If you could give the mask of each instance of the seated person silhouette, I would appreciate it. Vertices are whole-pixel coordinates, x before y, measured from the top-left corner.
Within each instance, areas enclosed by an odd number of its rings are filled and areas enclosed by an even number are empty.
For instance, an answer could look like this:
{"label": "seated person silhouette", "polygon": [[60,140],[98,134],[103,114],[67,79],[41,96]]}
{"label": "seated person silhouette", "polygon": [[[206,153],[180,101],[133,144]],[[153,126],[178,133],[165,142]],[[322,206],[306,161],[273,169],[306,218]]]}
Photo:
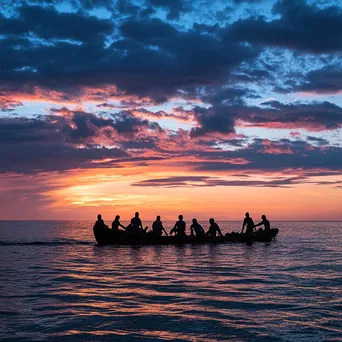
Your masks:
{"label": "seated person silhouette", "polygon": [[203,227],[199,224],[196,218],[195,217],[192,221],[192,225],[190,227],[191,231],[191,235],[193,236],[195,231],[196,238],[197,237],[204,236],[204,231]]}
{"label": "seated person silhouette", "polygon": [[213,218],[210,218],[209,222],[210,224],[210,226],[208,230],[205,234],[207,236],[211,236],[216,237],[216,231],[219,235],[219,236],[223,237],[223,235],[218,225],[214,220]]}
{"label": "seated person silhouette", "polygon": [[98,228],[103,229],[108,228],[107,224],[106,226],[102,218],[102,215],[100,214],[97,215],[97,220],[94,225],[94,229],[95,227]]}
{"label": "seated person silhouette", "polygon": [[120,220],[120,216],[118,215],[117,214],[113,222],[112,223],[112,229],[115,230],[119,230],[119,227],[122,227],[123,229],[127,228],[121,224],[119,220]]}
{"label": "seated person silhouette", "polygon": [[254,226],[255,226],[253,221],[251,217],[250,217],[248,212],[246,212],[244,221],[243,222],[241,233],[243,233],[245,225],[246,227],[246,234],[251,235],[253,232]]}
{"label": "seated person silhouette", "polygon": [[139,217],[139,212],[136,212],[134,217],[131,220],[129,231],[137,233],[141,232],[145,232],[145,230],[143,228],[141,219]]}
{"label": "seated person silhouette", "polygon": [[186,231],[186,224],[183,220],[183,216],[181,215],[179,215],[179,219],[175,224],[173,228],[171,229],[170,234],[171,236],[174,232],[176,236],[186,236],[185,229]]}
{"label": "seated person silhouette", "polygon": [[162,232],[164,231],[166,236],[168,235],[166,231],[163,226],[161,219],[161,217],[159,215],[156,217],[156,221],[153,222],[152,227],[152,234],[158,236],[162,236]]}
{"label": "seated person silhouette", "polygon": [[269,232],[270,230],[270,224],[269,219],[268,221],[265,215],[262,215],[262,221],[259,223],[255,225],[255,227],[259,226],[264,225],[265,231],[265,232]]}

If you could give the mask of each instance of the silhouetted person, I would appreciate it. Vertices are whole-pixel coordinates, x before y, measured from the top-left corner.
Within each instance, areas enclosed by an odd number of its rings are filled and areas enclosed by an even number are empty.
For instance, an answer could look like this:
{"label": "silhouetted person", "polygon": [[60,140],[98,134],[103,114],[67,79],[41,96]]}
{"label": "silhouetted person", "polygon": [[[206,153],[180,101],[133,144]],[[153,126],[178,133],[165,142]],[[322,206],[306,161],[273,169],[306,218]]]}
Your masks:
{"label": "silhouetted person", "polygon": [[173,232],[174,233],[179,236],[185,236],[186,224],[183,220],[183,216],[181,215],[179,215],[179,219],[175,224],[173,228],[171,229],[170,234],[171,236]]}
{"label": "silhouetted person", "polygon": [[156,221],[153,222],[152,227],[152,231],[154,235],[161,236],[163,231],[164,231],[166,236],[168,235],[162,224],[161,217],[159,215],[156,217]]}
{"label": "silhouetted person", "polygon": [[255,227],[259,226],[264,225],[265,231],[268,231],[269,233],[270,229],[270,224],[269,219],[268,221],[265,215],[262,215],[262,221],[259,223],[255,225]]}
{"label": "silhouetted person", "polygon": [[245,218],[243,222],[241,234],[242,233],[243,233],[245,225],[246,227],[246,233],[249,235],[253,233],[254,225],[254,223],[251,217],[250,218],[248,211],[245,215]]}
{"label": "silhouetted person", "polygon": [[94,226],[100,228],[108,228],[107,224],[106,226],[102,218],[101,214],[98,214],[97,219],[97,221],[96,221]]}
{"label": "silhouetted person", "polygon": [[210,226],[208,230],[205,234],[207,236],[212,236],[216,237],[216,231],[219,235],[219,236],[223,237],[223,235],[218,225],[214,220],[213,218],[210,218],[209,222],[210,224]]}
{"label": "silhouetted person", "polygon": [[143,228],[141,219],[139,218],[139,214],[140,213],[136,212],[134,217],[131,220],[131,227],[133,231],[138,232],[143,231]]}
{"label": "silhouetted person", "polygon": [[119,227],[121,227],[125,229],[126,227],[121,224],[119,220],[120,220],[120,216],[118,215],[117,214],[113,222],[112,223],[112,229],[115,230],[119,230]]}
{"label": "silhouetted person", "polygon": [[195,231],[196,237],[204,236],[204,231],[203,227],[199,224],[196,218],[195,218],[191,221],[193,222],[191,226],[190,225],[191,232],[191,236],[192,234],[193,236]]}

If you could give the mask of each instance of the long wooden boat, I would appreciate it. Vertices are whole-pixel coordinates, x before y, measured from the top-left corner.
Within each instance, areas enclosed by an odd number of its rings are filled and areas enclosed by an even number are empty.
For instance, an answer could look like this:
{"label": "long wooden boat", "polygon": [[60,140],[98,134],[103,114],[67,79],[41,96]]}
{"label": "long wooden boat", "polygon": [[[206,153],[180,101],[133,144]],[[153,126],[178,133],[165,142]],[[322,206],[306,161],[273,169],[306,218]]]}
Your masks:
{"label": "long wooden boat", "polygon": [[114,230],[107,228],[101,228],[94,226],[93,230],[96,241],[100,245],[170,245],[193,244],[214,244],[223,243],[227,241],[234,242],[238,242],[271,241],[278,233],[278,228],[271,229],[271,232],[267,233],[263,232],[253,233],[253,235],[249,236],[239,233],[231,233],[227,234],[223,237],[217,237],[205,236],[201,237],[191,236],[157,236],[147,233],[131,233],[121,230]]}

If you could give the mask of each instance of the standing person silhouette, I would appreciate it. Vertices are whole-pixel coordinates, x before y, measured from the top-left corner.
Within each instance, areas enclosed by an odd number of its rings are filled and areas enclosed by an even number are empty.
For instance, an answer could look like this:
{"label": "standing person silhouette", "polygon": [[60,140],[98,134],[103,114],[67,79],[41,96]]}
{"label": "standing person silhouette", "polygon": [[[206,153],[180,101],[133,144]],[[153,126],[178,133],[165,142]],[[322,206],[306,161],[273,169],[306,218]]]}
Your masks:
{"label": "standing person silhouette", "polygon": [[248,212],[246,212],[244,221],[243,222],[241,233],[243,233],[245,225],[246,227],[246,233],[247,235],[251,235],[253,232],[254,226],[255,226],[253,221],[251,217],[250,217]]}
{"label": "standing person silhouette", "polygon": [[170,234],[171,236],[173,232],[174,233],[178,236],[186,236],[185,229],[186,231],[186,224],[183,220],[183,215],[179,215],[179,219],[175,224],[173,228],[171,229]]}

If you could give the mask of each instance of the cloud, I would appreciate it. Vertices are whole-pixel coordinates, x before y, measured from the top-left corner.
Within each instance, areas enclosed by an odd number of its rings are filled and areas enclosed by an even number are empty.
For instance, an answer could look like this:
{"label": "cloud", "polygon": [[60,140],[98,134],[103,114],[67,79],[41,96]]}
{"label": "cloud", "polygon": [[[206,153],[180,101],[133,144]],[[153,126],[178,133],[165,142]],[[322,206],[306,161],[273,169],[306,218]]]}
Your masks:
{"label": "cloud", "polygon": [[121,32],[123,37],[136,41],[140,42],[151,43],[159,39],[168,38],[177,35],[178,31],[171,25],[160,20],[156,18],[148,19],[146,18],[141,20],[133,21],[131,19],[124,22],[120,27]]}
{"label": "cloud", "polygon": [[[237,180],[225,179],[217,177],[197,176],[175,176],[171,177],[150,179],[138,182],[132,183],[132,186],[139,187],[160,187],[164,188],[181,187],[211,187],[215,186],[232,187],[258,187],[281,188],[285,188],[304,183],[313,183],[317,185],[336,185],[341,184],[342,181],[327,181],[313,182],[309,179],[309,175],[300,175],[298,176],[274,178],[268,181],[258,180]],[[230,176],[229,178],[234,178],[234,176]]]}
{"label": "cloud", "polygon": [[101,20],[94,16],[86,15],[82,13],[63,13],[59,12],[52,6],[46,7],[23,5],[17,9],[18,13],[18,17],[12,17],[8,18],[3,16],[0,17],[2,34],[11,35],[25,35],[32,34],[42,39],[48,40],[55,39],[62,39],[73,40],[85,43],[90,43],[95,40],[104,40],[105,36],[113,33],[114,26],[112,20]]}
{"label": "cloud", "polygon": [[312,131],[320,131],[337,129],[342,126],[342,108],[332,103],[326,101],[322,102],[303,103],[299,102],[288,104],[284,104],[278,101],[270,101],[262,104],[262,107],[252,107],[244,106],[232,108],[232,111],[235,111],[237,119],[247,122],[249,125],[253,126],[269,128],[303,128]]}
{"label": "cloud", "polygon": [[[253,143],[242,149],[234,151],[217,151],[216,153],[202,152],[198,155],[208,158],[210,160],[201,160],[195,163],[189,162],[195,171],[225,171],[236,170],[247,171],[258,170],[264,172],[282,172],[287,169],[293,169],[312,170],[317,169],[335,171],[340,171],[342,168],[342,160],[339,156],[341,153],[341,147],[327,146],[323,148],[314,146],[304,141],[296,140],[282,139],[278,141],[270,141],[266,139],[261,139],[257,138]],[[248,161],[248,163],[240,164],[232,164],[227,161],[228,158],[242,158]]]}
{"label": "cloud", "polygon": [[173,19],[178,19],[181,13],[186,12],[191,8],[190,3],[189,1],[183,0],[171,0],[173,1],[165,0],[147,0],[148,3],[155,7],[159,8],[163,8],[167,10],[168,12],[168,16],[167,14],[168,19],[172,20]]}
{"label": "cloud", "polygon": [[17,172],[28,173],[44,171],[58,171],[78,168],[111,167],[120,161],[131,158],[131,161],[135,161],[134,156],[124,150],[129,147],[128,142],[135,143],[134,149],[138,149],[141,143],[140,149],[147,148],[142,143],[152,142],[151,132],[162,132],[158,124],[132,116],[129,112],[124,112],[113,115],[108,119],[98,117],[93,114],[76,111],[69,111],[64,115],[51,115],[28,119],[24,118],[0,118],[0,147],[2,158],[2,164],[0,172]]}
{"label": "cloud", "polygon": [[[79,91],[81,87],[102,87],[110,85],[115,86],[121,91],[141,97],[149,97],[158,102],[165,102],[168,97],[181,94],[180,89],[188,90],[221,82],[228,77],[233,68],[256,57],[259,50],[242,44],[235,40],[224,41],[217,36],[208,35],[191,29],[180,31],[169,24],[158,19],[137,18],[131,17],[124,20],[120,26],[122,35],[110,39],[111,44],[105,44],[105,39],[109,37],[113,29],[112,23],[79,13],[61,13],[51,8],[41,8],[31,7],[20,7],[18,18],[3,18],[6,34],[0,41],[2,72],[3,90],[15,89],[20,90],[29,89],[35,86],[68,94]],[[43,18],[41,25],[29,20],[31,11],[34,18],[39,14]],[[33,40],[29,34],[32,31],[42,39]],[[74,22],[75,28],[70,27]],[[60,24],[66,22],[65,26]]]}
{"label": "cloud", "polygon": [[310,5],[305,0],[279,0],[275,6],[274,11],[276,15],[280,15],[279,19],[268,20],[263,17],[252,17],[238,20],[230,26],[227,27],[226,33],[226,37],[247,41],[253,44],[258,44],[278,47],[316,54],[332,53],[341,52],[342,40],[342,12],[340,7],[332,6],[321,8]]}
{"label": "cloud", "polygon": [[235,132],[235,127],[240,126],[270,128],[297,129],[302,128],[311,131],[315,131],[334,130],[342,127],[342,108],[332,103],[326,101],[322,102],[303,103],[299,102],[284,104],[278,101],[270,101],[262,103],[261,106],[249,106],[242,101],[237,103],[232,102],[232,104],[224,105],[225,101],[222,97],[220,102],[214,103],[212,107],[207,108],[199,107],[195,107],[193,111],[194,117],[198,123],[198,127],[191,128],[190,135],[194,138],[207,135],[229,135]]}
{"label": "cloud", "polygon": [[9,112],[14,111],[16,107],[21,106],[23,106],[22,102],[10,99],[7,98],[1,95],[1,92],[0,95],[0,110],[5,112]]}
{"label": "cloud", "polygon": [[194,109],[195,117],[199,125],[199,127],[192,128],[190,132],[190,137],[197,137],[207,135],[220,133],[224,134],[228,134],[235,133],[235,125],[234,116],[230,114],[229,107],[223,106],[216,106],[208,109],[197,107]]}
{"label": "cloud", "polygon": [[342,67],[338,66],[328,66],[317,70],[314,70],[305,75],[304,79],[302,83],[298,85],[296,85],[286,91],[294,91],[311,92],[319,94],[334,94],[338,93],[342,91]]}

